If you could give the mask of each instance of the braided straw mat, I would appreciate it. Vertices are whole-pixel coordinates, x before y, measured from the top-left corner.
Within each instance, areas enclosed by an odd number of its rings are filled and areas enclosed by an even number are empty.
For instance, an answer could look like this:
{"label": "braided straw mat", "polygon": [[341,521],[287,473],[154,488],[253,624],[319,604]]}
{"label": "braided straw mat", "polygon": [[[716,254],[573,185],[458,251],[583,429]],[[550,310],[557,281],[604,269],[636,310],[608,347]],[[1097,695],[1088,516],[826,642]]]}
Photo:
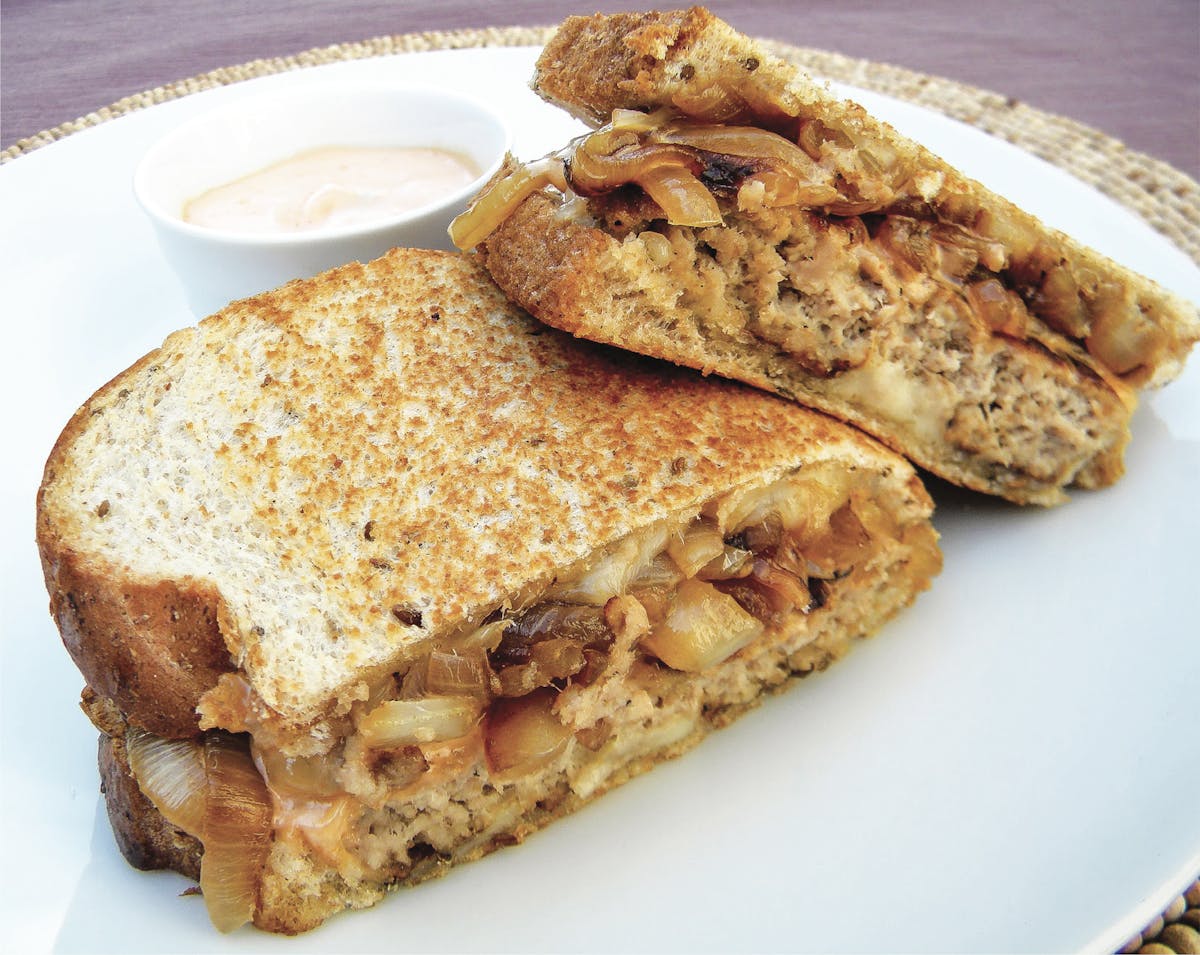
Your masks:
{"label": "braided straw mat", "polygon": [[[764,40],[773,52],[814,74],[909,101],[984,130],[1062,168],[1132,210],[1200,264],[1200,184],[1168,164],[1132,150],[1107,135],[1072,120],[1044,113],[1010,98],[947,80],[839,54]],[[429,50],[544,45],[554,28],[494,28],[431,32],[377,37],[369,40],[314,49],[299,54],[223,68],[128,97],[88,115],[20,141],[0,153],[2,164],[70,134],[152,105],[201,91],[261,76],[342,61]],[[1121,951],[1148,953],[1200,953],[1200,878],[1138,935],[1129,940]]]}
{"label": "braided straw mat", "polygon": [[[1200,183],[1166,163],[1130,149],[1109,136],[1069,119],[1048,114],[1007,97],[951,81],[844,55],[763,40],[772,51],[815,74],[903,99],[975,126],[1064,169],[1134,211],[1200,265]],[[409,52],[491,46],[542,46],[554,28],[537,28],[488,28],[383,36],[364,41],[313,49],[296,55],[263,60],[220,69],[127,97],[84,117],[23,139],[0,153],[1,164],[79,130],[155,104],[196,92],[264,75],[335,62]]]}

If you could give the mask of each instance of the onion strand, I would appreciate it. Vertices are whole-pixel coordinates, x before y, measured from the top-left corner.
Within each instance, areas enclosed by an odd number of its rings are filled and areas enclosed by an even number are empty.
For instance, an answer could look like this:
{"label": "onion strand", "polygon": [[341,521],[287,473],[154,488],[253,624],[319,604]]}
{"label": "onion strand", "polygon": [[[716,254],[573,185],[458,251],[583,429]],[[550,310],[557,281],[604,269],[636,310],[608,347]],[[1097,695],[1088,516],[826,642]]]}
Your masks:
{"label": "onion strand", "polygon": [[636,182],[663,211],[669,224],[696,227],[718,226],[724,222],[715,198],[694,175],[681,167],[661,166],[639,175]]}
{"label": "onion strand", "polygon": [[207,777],[207,801],[204,824],[200,885],[211,921],[220,932],[227,933],[252,920],[257,904],[261,873],[270,847],[273,811],[270,796],[264,781],[253,763],[246,739],[221,732],[209,732],[204,741],[204,761]]}
{"label": "onion strand", "polygon": [[141,790],[169,823],[197,838],[202,836],[206,802],[206,779],[202,745],[192,740],[168,740],[130,726],[125,735],[126,751],[130,766]]}
{"label": "onion strand", "polygon": [[[757,181],[758,202],[770,208],[797,205],[847,216],[879,208],[880,203],[841,195],[833,184],[833,174],[818,161],[819,154],[809,142],[796,143],[774,132],[753,126],[719,124],[735,98],[717,96],[715,114],[702,109],[703,122],[690,121],[663,110],[647,113],[631,110],[614,110],[610,123],[573,141],[565,150],[537,162],[524,165],[492,185],[450,225],[450,235],[456,246],[466,251],[485,240],[530,194],[547,185],[583,196],[601,195],[629,184],[637,185],[661,208],[668,223],[701,228],[724,223],[717,201],[704,181],[723,183],[722,188]],[[743,206],[749,206],[751,192],[739,199]]]}

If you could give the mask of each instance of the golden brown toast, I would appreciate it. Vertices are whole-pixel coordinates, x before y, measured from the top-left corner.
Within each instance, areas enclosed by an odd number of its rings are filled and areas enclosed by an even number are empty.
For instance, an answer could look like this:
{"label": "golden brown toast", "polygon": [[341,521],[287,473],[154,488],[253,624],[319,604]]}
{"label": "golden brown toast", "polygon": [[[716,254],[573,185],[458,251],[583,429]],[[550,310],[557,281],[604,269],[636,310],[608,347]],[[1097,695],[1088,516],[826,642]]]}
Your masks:
{"label": "golden brown toast", "polygon": [[508,302],[477,263],[456,254],[399,250],[240,302],[178,334],[99,390],[70,421],[49,458],[38,500],[37,536],[53,613],[88,686],[84,707],[100,729],[106,796],[123,851],[137,864],[196,870],[216,925],[227,930],[247,921],[290,934],[517,840],[661,760],[677,755],[796,675],[824,667],[914,599],[941,567],[929,498],[909,463],[853,428],[763,393],[548,330]]}
{"label": "golden brown toast", "polygon": [[512,168],[455,227],[460,245],[476,247],[505,293],[537,318],[574,334],[750,383],[850,421],[947,480],[1023,503],[1056,504],[1067,486],[1102,487],[1120,478],[1137,389],[1161,385],[1177,375],[1200,332],[1196,307],[1043,224],[849,102],[843,101],[700,7],[683,11],[568,18],[542,52],[533,81],[536,92],[601,128],[547,162]]}

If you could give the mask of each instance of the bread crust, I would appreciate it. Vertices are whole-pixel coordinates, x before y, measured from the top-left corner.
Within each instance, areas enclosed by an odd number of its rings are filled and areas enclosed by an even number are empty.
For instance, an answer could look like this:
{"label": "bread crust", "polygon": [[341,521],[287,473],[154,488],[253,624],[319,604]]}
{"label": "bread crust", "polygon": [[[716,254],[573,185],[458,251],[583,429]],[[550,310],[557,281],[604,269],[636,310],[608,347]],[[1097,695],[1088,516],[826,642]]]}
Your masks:
{"label": "bread crust", "polygon": [[[924,147],[904,137],[853,102],[837,98],[795,66],[776,57],[700,6],[675,11],[568,17],[547,44],[536,65],[532,86],[540,96],[596,125],[607,121],[614,109],[650,111],[667,106],[685,113],[703,108],[705,92],[719,87],[738,108],[721,122],[746,123],[794,135],[796,118],[814,118],[849,133],[863,152],[876,147],[898,165],[920,173],[923,181],[908,198],[925,200],[938,218],[971,229],[985,216],[1000,216],[1008,225],[1007,232],[1035,237],[1046,247],[1038,252],[1036,269],[1053,268],[1060,260],[1070,262],[1076,275],[1099,273],[1124,288],[1129,306],[1126,323],[1148,317],[1164,337],[1148,363],[1118,373],[1136,387],[1158,387],[1178,376],[1191,348],[1200,338],[1200,313],[1194,305],[1058,231],[963,174]],[[1075,316],[1085,338],[1092,318]],[[856,150],[850,149],[837,162],[851,163]],[[842,173],[861,172],[861,167],[846,165]]]}
{"label": "bread crust", "polygon": [[[820,410],[856,426],[924,468],[956,484],[1025,504],[1054,504],[1064,500],[1064,486],[1104,487],[1122,477],[1133,401],[1124,387],[1033,341],[986,338],[973,344],[982,365],[989,361],[1012,369],[1006,375],[1023,381],[1019,392],[1038,397],[1039,409],[1016,426],[1053,434],[1063,409],[1072,403],[1081,407],[1076,420],[1064,422],[1080,429],[1079,443],[1021,440],[1009,451],[986,448],[991,436],[948,428],[948,436],[922,440],[877,408],[838,392],[838,375],[814,374],[777,346],[751,338],[716,334],[696,321],[681,287],[672,280],[656,280],[656,269],[636,242],[623,242],[592,223],[562,216],[556,198],[541,192],[526,199],[479,248],[478,254],[504,291],[543,322],[577,335],[743,382]],[[1000,394],[962,389],[944,415],[947,426],[954,416],[982,404],[1001,401]],[[908,373],[915,377],[938,348],[918,345],[907,352]],[[937,413],[940,409],[917,406],[914,414]]]}
{"label": "bread crust", "polygon": [[[1102,487],[1120,478],[1136,388],[1159,386],[1177,376],[1200,333],[1200,316],[1189,303],[1043,224],[849,102],[843,102],[700,7],[679,11],[568,18],[538,60],[533,86],[540,95],[597,125],[614,111],[670,109],[694,117],[716,109],[724,123],[761,126],[795,140],[807,123],[823,130],[821,168],[863,195],[880,196],[872,225],[799,207],[746,211],[725,197],[726,226],[691,230],[667,226],[654,203],[625,196],[629,189],[563,204],[549,189],[528,197],[478,249],[504,291],[542,321],[575,334],[765,388],[849,421],[947,480],[1021,503],[1052,504],[1065,500],[1065,486]],[[866,239],[840,259],[855,294],[831,298],[810,263],[825,260],[820,233],[840,229],[863,236],[894,215],[918,236],[912,242]],[[954,236],[1000,243],[1003,263],[947,280],[940,273],[936,238],[921,232],[930,223],[942,229],[952,258]],[[1021,301],[1021,330],[992,329],[969,297],[967,281]],[[887,368],[872,381],[840,352],[845,336],[859,336]],[[646,256],[634,240],[653,231],[657,255]],[[933,315],[937,308],[956,309],[958,329]],[[908,390],[915,377],[929,388]]]}
{"label": "bread crust", "polygon": [[[241,303],[176,336],[97,392],[72,419],[50,455],[38,499],[37,539],[54,614],[69,650],[94,689],[115,701],[132,723],[167,737],[197,732],[197,703],[224,673],[240,670],[281,728],[309,738],[314,724],[351,700],[365,674],[397,667],[447,632],[484,617],[506,600],[640,526],[692,505],[714,489],[764,479],[764,460],[777,470],[825,445],[872,460],[883,452],[871,439],[742,386],[715,387],[683,370],[592,345],[574,345],[512,307],[477,263],[451,253],[398,250],[367,266],[355,264]],[[179,476],[165,481],[129,466],[126,445],[145,443],[144,456]],[[289,596],[263,600],[277,579],[291,580],[297,561],[315,568]],[[214,516],[228,506],[238,509],[236,526]],[[484,527],[489,555],[475,557]],[[212,401],[214,387],[235,397]]]}
{"label": "bread crust", "polygon": [[200,733],[196,709],[199,701],[233,665],[216,623],[220,599],[212,587],[194,582],[115,580],[111,568],[97,568],[68,547],[59,549],[46,542],[44,568],[52,615],[68,652],[90,686],[116,703],[130,723],[166,738],[185,738]]}
{"label": "bread crust", "polygon": [[[566,337],[517,310],[470,257],[398,249],[372,264],[350,266],[245,302],[179,334],[93,396],[69,424],[51,456],[39,496],[38,541],[56,620],[90,683],[83,706],[102,733],[100,762],[107,805],[121,850],[134,865],[198,873],[199,843],[166,824],[132,779],[122,743],[131,724],[167,737],[195,734],[198,709],[208,728],[249,733],[271,804],[272,836],[253,918],[258,926],[285,933],[305,931],[342,908],[372,905],[393,885],[416,883],[523,837],[657,762],[678,755],[790,677],[823,666],[913,600],[940,567],[929,497],[911,465],[852,427],[738,384],[707,381],[687,370]],[[832,521],[830,508],[862,507],[862,523],[835,543],[875,541],[835,578],[758,630],[758,640],[701,674],[666,673],[636,644],[651,628],[644,607],[606,572],[598,604],[614,648],[597,674],[532,691],[575,707],[560,723],[571,736],[553,762],[506,779],[485,753],[486,711],[463,738],[432,740],[415,781],[378,776],[363,721],[382,700],[394,702],[414,652],[457,648],[496,610],[514,621],[522,610],[575,599],[570,588],[609,557],[666,545],[667,535],[701,523],[704,506],[782,507],[775,493]],[[310,723],[288,688],[317,663],[329,665],[302,700],[326,720]],[[294,765],[315,772],[314,780],[288,779]]]}
{"label": "bread crust", "polygon": [[[60,434],[48,456],[37,495],[36,539],[51,613],[66,648],[92,691],[115,704],[128,722],[166,738],[183,738],[199,734],[196,703],[233,665],[217,624],[220,608],[219,594],[203,581],[131,578],[109,563],[80,552],[72,543],[81,528],[73,521],[59,522],[45,506],[44,498],[60,467],[70,467],[71,448],[93,418],[105,414],[104,396],[122,391],[125,381],[152,367],[158,353],[154,350],[104,385],[75,412]],[[112,503],[102,500],[96,510],[106,510]]]}
{"label": "bread crust", "polygon": [[119,849],[130,864],[140,870],[170,869],[198,881],[200,877],[201,843],[193,837],[170,825],[141,791],[129,765],[123,738],[100,733],[98,743],[98,765],[107,814]]}

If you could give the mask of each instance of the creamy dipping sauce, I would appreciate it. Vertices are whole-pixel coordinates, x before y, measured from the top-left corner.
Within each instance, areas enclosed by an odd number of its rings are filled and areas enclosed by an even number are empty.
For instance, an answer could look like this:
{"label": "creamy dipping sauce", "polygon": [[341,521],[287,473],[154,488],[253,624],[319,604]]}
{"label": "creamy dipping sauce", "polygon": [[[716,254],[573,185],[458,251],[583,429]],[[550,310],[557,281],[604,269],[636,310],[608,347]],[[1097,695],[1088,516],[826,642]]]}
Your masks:
{"label": "creamy dipping sauce", "polygon": [[201,226],[245,233],[278,233],[350,227],[388,219],[433,202],[444,195],[469,184],[480,173],[465,156],[434,148],[368,147],[329,146],[313,149],[211,190],[185,203],[182,220]]}

